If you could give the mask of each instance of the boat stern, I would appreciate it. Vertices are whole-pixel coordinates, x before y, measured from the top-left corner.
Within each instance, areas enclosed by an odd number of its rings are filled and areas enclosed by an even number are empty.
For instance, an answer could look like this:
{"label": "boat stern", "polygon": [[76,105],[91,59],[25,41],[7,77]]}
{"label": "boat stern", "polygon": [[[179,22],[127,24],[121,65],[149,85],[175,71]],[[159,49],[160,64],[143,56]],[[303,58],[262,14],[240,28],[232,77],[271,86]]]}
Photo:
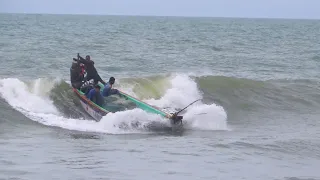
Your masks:
{"label": "boat stern", "polygon": [[175,113],[171,114],[166,118],[169,118],[171,122],[172,125],[181,124],[182,124],[183,116],[179,115],[178,115]]}

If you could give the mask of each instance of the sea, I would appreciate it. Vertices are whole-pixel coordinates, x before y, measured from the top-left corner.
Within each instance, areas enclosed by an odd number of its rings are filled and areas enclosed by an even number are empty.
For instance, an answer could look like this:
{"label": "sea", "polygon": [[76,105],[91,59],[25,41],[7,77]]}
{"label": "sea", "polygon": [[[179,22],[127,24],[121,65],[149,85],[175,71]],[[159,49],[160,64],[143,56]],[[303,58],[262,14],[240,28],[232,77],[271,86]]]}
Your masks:
{"label": "sea", "polygon": [[[239,180],[320,180],[320,20],[221,18],[77,15],[11,14],[0,14],[0,179],[25,180],[64,179],[81,180],[151,180],[200,180],[204,179]],[[197,99],[201,99],[182,112],[184,127],[182,131],[177,132],[170,130],[168,121],[158,115],[149,113],[137,108],[107,114],[98,123],[85,113],[70,86],[70,70],[72,59],[77,57],[77,52],[83,57],[90,55],[101,77],[107,82],[112,75],[116,80],[114,87],[163,110],[174,112],[183,108]],[[157,124],[156,128],[148,125],[152,123]]]}

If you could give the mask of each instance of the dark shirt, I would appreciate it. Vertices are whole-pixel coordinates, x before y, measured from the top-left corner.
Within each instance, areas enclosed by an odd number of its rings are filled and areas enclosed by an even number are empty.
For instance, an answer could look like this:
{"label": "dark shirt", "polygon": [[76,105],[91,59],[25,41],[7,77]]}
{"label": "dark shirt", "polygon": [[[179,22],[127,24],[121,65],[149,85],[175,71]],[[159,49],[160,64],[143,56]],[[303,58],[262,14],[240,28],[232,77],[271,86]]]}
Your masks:
{"label": "dark shirt", "polygon": [[72,65],[70,69],[70,77],[71,83],[75,83],[80,82],[82,81],[81,70],[80,64],[76,61],[76,59],[74,59],[74,62],[73,60]]}
{"label": "dark shirt", "polygon": [[80,59],[77,61],[84,64],[86,69],[87,74],[89,75],[93,75],[98,74],[96,68],[94,66],[94,62],[91,60],[89,60],[83,59],[81,56]]}
{"label": "dark shirt", "polygon": [[100,92],[95,92],[97,91],[93,88],[94,89],[91,89],[87,95],[85,96],[93,102],[100,106],[103,106],[104,102],[103,98]]}

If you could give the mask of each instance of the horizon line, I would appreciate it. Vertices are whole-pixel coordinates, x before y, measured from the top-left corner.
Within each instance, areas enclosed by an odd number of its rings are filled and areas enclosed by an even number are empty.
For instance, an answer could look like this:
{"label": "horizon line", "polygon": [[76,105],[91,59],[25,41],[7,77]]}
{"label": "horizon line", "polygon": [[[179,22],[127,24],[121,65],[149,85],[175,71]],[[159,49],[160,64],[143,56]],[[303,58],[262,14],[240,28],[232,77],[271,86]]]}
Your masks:
{"label": "horizon line", "polygon": [[231,16],[199,16],[179,15],[151,15],[144,14],[146,15],[132,14],[98,14],[90,13],[92,14],[86,13],[42,13],[38,12],[40,13],[33,12],[35,13],[25,12],[0,12],[0,14],[15,14],[34,15],[64,15],[83,16],[119,16],[138,17],[172,17],[191,18],[223,18],[242,19],[268,19],[287,20],[320,20],[320,18],[295,18],[275,17],[255,17],[237,16],[239,17]]}

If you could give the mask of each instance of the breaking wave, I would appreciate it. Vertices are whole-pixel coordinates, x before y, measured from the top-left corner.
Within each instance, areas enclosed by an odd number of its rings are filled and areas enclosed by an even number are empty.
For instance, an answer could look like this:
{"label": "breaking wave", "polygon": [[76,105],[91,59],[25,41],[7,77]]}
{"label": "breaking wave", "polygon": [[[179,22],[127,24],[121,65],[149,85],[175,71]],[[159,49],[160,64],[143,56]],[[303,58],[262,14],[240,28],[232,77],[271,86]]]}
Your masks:
{"label": "breaking wave", "polygon": [[[136,109],[107,114],[100,122],[93,121],[81,108],[78,100],[71,90],[69,83],[62,80],[40,79],[27,82],[14,78],[0,79],[0,93],[3,99],[11,106],[22,113],[30,119],[49,126],[55,126],[72,130],[96,132],[115,134],[150,132],[150,125],[165,128],[169,126],[168,121],[157,115],[147,113],[139,109]],[[115,88],[118,88],[153,105],[157,106],[171,112],[182,108],[191,102],[203,96],[195,80],[186,75],[176,74],[175,75],[148,77],[144,79],[125,78],[118,81]],[[186,129],[215,130],[228,130],[227,123],[227,114],[223,108],[212,102],[208,103],[198,102],[188,108],[184,113],[184,119]]]}

